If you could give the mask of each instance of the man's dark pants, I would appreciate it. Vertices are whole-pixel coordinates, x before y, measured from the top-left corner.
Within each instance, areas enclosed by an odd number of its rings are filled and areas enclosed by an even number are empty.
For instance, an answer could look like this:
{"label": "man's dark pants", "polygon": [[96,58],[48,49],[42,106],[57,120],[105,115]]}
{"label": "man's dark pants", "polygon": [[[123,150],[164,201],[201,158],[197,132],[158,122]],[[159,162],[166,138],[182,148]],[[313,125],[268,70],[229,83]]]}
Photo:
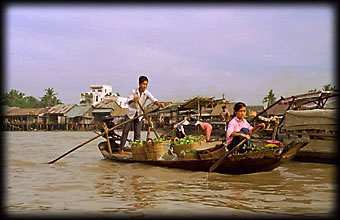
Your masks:
{"label": "man's dark pants", "polygon": [[[138,118],[134,120],[129,122],[126,124],[125,125],[123,129],[120,144],[120,150],[123,150],[128,136],[128,134],[133,124],[134,128],[134,141],[142,139],[141,138],[141,134],[142,124],[142,120],[141,122]],[[126,120],[129,120],[128,116],[126,116]]]}

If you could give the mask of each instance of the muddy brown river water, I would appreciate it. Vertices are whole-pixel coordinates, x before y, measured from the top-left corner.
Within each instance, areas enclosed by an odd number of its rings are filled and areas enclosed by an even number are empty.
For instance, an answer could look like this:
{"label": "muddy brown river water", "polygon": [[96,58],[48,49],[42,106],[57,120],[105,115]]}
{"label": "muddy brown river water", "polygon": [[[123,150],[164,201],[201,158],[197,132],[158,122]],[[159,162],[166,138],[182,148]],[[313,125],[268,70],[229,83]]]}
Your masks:
{"label": "muddy brown river water", "polygon": [[[100,137],[53,164],[45,164],[50,160],[54,159],[70,149],[95,136],[94,132],[58,132],[4,132],[3,136],[4,168],[4,210],[8,216],[39,216],[46,215],[58,216],[79,215],[130,216],[134,217],[145,216],[186,216],[197,217],[208,216],[221,217],[225,216],[298,217],[329,217],[336,214],[338,184],[336,176],[337,166],[333,165],[316,163],[288,162],[272,171],[268,172],[240,175],[230,175],[182,170],[157,167],[141,164],[129,164],[112,162],[104,160],[97,147],[98,142],[105,140]],[[129,138],[133,135],[131,131]]]}

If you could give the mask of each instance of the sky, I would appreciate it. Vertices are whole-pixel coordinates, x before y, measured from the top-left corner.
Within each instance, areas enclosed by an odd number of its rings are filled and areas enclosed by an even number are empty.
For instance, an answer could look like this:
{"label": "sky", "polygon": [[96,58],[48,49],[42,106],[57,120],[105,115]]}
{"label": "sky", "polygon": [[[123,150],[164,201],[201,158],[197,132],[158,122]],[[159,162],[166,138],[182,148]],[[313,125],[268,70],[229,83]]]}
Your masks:
{"label": "sky", "polygon": [[222,98],[223,94],[228,101],[242,101],[249,105],[262,105],[262,100],[272,88],[276,98],[305,93],[314,88],[320,89],[328,83],[335,85],[334,61],[335,39],[335,10],[331,5],[323,4],[248,5],[227,4],[169,5],[99,4],[47,5],[41,4],[13,4],[5,7],[5,92],[16,89],[28,96],[43,97],[46,88],[53,88],[60,100],[66,104],[79,104],[80,93],[90,92],[90,85],[99,84],[112,85],[114,93],[118,92],[122,96],[127,97],[132,89],[138,87],[138,77],[145,74],[149,79],[148,90],[160,101],[181,102],[197,96]]}

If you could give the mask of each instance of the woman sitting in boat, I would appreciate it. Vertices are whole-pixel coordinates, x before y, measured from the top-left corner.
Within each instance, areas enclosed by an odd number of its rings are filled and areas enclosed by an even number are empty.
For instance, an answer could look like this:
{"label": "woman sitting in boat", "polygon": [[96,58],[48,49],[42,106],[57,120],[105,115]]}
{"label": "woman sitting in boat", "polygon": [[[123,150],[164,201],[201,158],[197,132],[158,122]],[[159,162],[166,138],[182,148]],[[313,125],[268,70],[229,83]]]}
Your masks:
{"label": "woman sitting in boat", "polygon": [[[253,127],[247,122],[245,118],[246,114],[246,106],[243,102],[239,102],[234,105],[234,112],[232,120],[229,122],[228,127],[226,134],[227,144],[227,148],[229,151],[231,150],[239,144],[245,138],[248,140],[244,143],[248,147],[250,147],[251,142],[250,141],[250,136],[255,128],[260,127],[264,128],[265,124],[263,123],[259,124],[254,127]],[[242,148],[241,146],[238,150],[239,153],[243,153],[247,150]]]}

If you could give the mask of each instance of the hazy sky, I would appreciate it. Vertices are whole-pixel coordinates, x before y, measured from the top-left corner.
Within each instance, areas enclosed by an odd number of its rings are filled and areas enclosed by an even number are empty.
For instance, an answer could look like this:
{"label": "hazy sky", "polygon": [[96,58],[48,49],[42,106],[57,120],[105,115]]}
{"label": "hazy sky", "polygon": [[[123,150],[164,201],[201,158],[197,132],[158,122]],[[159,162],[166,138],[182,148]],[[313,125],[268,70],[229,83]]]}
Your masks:
{"label": "hazy sky", "polygon": [[184,101],[197,95],[209,97],[221,98],[223,93],[229,101],[243,101],[249,105],[262,104],[263,98],[272,88],[276,97],[300,94],[315,88],[321,89],[323,85],[330,83],[335,84],[334,62],[335,38],[335,9],[325,4],[287,5],[238,5],[232,4],[198,5],[121,5],[109,4],[87,5],[13,4],[6,7],[5,34],[5,82],[6,92],[13,89],[38,98],[45,94],[45,89],[51,87],[58,93],[57,97],[66,104],[79,104],[80,93],[90,91],[89,86],[93,84],[111,84],[114,92],[118,92],[123,96],[128,96],[131,89],[138,87],[138,76],[145,75],[149,78],[149,91],[161,101]]}

